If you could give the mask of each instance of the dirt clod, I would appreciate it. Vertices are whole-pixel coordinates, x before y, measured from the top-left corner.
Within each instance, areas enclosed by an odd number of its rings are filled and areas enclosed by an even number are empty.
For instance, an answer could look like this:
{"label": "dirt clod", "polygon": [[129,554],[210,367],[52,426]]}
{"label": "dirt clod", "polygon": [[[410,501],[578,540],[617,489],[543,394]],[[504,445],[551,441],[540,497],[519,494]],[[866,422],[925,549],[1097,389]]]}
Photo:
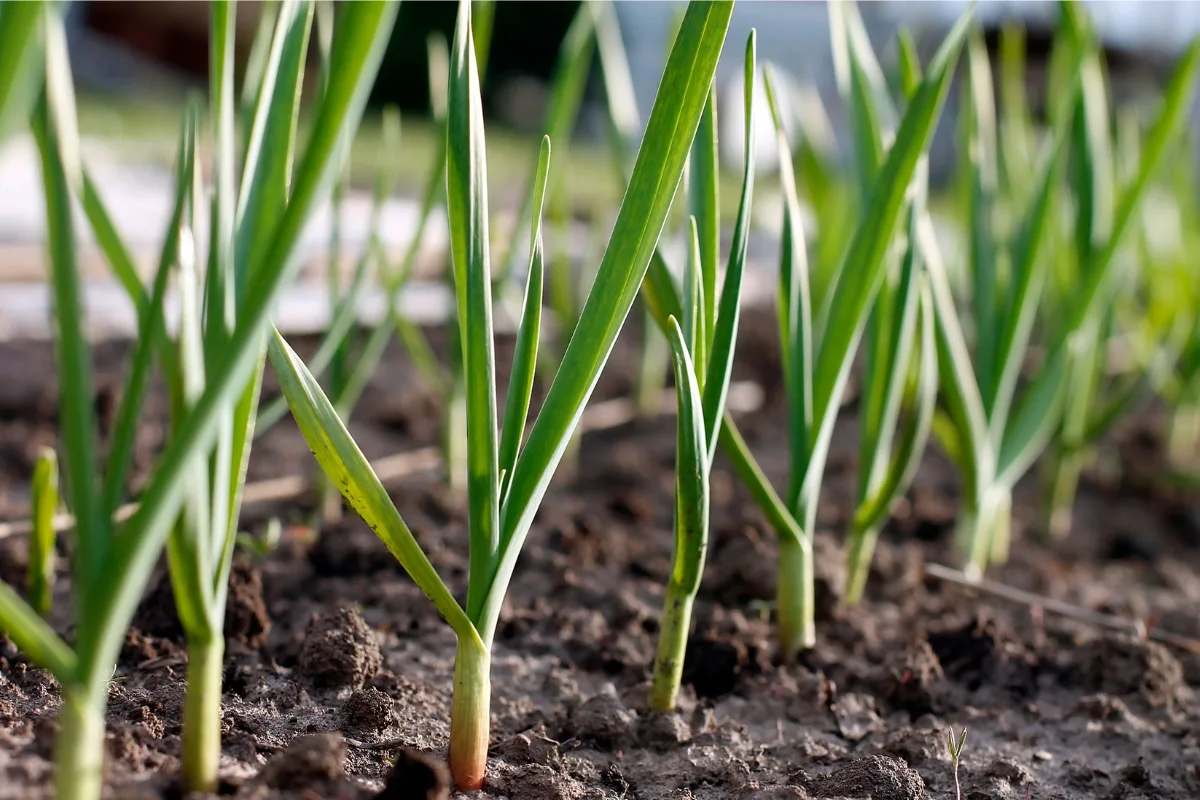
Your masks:
{"label": "dirt clod", "polygon": [[897,664],[890,669],[884,688],[888,700],[895,708],[908,711],[913,718],[924,714],[942,712],[946,703],[947,686],[943,669],[938,656],[927,641],[919,641],[907,647]]}
{"label": "dirt clod", "polygon": [[322,733],[299,736],[282,752],[270,760],[264,768],[260,776],[261,782],[272,789],[298,790],[337,780],[345,774],[346,744],[342,737],[335,734]]}
{"label": "dirt clod", "polygon": [[739,678],[749,661],[746,645],[734,640],[709,636],[705,637],[693,637],[688,644],[682,678],[683,682],[692,686],[699,698],[716,698],[731,693],[736,688]]}
{"label": "dirt clod", "polygon": [[985,771],[985,777],[1003,782],[1016,789],[1023,790],[1028,785],[1035,783],[1034,775],[1028,768],[1008,758],[1000,758],[992,762]]}
{"label": "dirt clod", "polygon": [[811,795],[818,798],[870,797],[874,800],[922,800],[925,796],[925,785],[920,775],[901,761],[884,756],[875,755],[855,760],[828,774],[809,779],[806,788]]}
{"label": "dirt clod", "polygon": [[668,750],[674,748],[687,741],[692,735],[691,727],[680,713],[652,713],[644,715],[640,720],[639,731],[639,738],[642,744],[656,750]]}
{"label": "dirt clod", "polygon": [[239,640],[252,647],[259,647],[264,644],[271,627],[271,621],[264,602],[262,577],[258,568],[252,562],[237,560],[231,566],[225,620],[226,637],[231,640]]}
{"label": "dirt clod", "polygon": [[353,691],[343,708],[343,724],[347,730],[377,731],[388,726],[392,719],[394,702],[391,697],[373,687]]}
{"label": "dirt clod", "polygon": [[495,754],[513,763],[535,763],[555,767],[561,765],[560,743],[549,738],[540,730],[530,730],[507,739],[496,747]]}
{"label": "dirt clod", "polygon": [[319,685],[360,687],[377,673],[382,663],[382,657],[373,633],[356,609],[342,608],[334,613],[316,620],[310,628],[300,656],[299,665],[301,673]]}
{"label": "dirt clod", "polygon": [[1166,648],[1155,642],[1114,636],[1091,640],[1082,648],[1074,677],[1090,690],[1120,696],[1139,697],[1152,707],[1174,707],[1187,692],[1180,663]]}
{"label": "dirt clod", "polygon": [[[225,616],[225,636],[232,641],[240,641],[252,647],[259,647],[264,643],[271,624],[264,602],[262,578],[258,568],[248,561],[237,560],[231,565]],[[142,633],[183,645],[185,641],[185,633],[179,618],[169,574],[166,570],[160,570],[151,581],[148,593],[136,612],[133,625]]]}
{"label": "dirt clod", "polygon": [[844,738],[851,742],[856,742],[883,728],[883,721],[876,712],[874,697],[857,693],[851,693],[842,696],[834,703],[831,709],[837,722],[838,728]]}
{"label": "dirt clod", "polygon": [[387,776],[384,789],[375,796],[375,800],[447,800],[450,795],[450,776],[445,764],[441,761],[418,751],[403,749],[398,753],[394,764]]}
{"label": "dirt clod", "polygon": [[562,774],[549,767],[537,764],[530,764],[522,767],[514,772],[506,782],[508,796],[525,800],[582,800],[589,797],[589,792],[582,783],[569,775]]}
{"label": "dirt clod", "polygon": [[571,713],[563,738],[572,738],[604,750],[616,751],[626,748],[636,740],[637,718],[635,713],[627,709],[615,695],[605,692],[590,698]]}

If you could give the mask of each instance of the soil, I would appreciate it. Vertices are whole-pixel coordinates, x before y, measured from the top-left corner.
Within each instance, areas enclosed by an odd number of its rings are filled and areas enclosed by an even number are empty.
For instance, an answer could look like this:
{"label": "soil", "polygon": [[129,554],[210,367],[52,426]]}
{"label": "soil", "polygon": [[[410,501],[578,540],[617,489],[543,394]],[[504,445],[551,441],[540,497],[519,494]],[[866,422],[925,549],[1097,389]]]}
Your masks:
{"label": "soil", "polygon": [[[795,667],[775,663],[770,604],[774,594],[775,539],[722,458],[714,468],[711,548],[687,656],[680,712],[651,715],[643,703],[672,546],[673,417],[645,420],[584,437],[576,467],[562,474],[546,497],[514,576],[494,648],[492,740],[485,795],[526,800],[616,799],[954,798],[955,775],[944,745],[948,729],[968,731],[958,776],[964,799],[1200,798],[1200,655],[1105,631],[936,581],[923,573],[925,561],[953,562],[951,539],[958,492],[954,471],[932,447],[905,503],[883,535],[863,606],[841,609],[842,534],[851,511],[856,464],[855,408],[849,399],[835,436],[819,521],[818,645]],[[363,522],[351,512],[315,537],[304,525],[315,499],[247,511],[244,526],[258,532],[271,512],[285,521],[281,544],[266,556],[240,551],[230,599],[223,721],[222,794],[247,798],[442,798],[451,796],[444,767],[455,639],[446,624]],[[1013,558],[991,578],[1096,610],[1146,619],[1184,636],[1200,637],[1200,500],[1158,479],[1162,416],[1151,409],[1123,422],[1102,447],[1101,469],[1083,480],[1071,539],[1049,548],[1036,537],[1038,495],[1031,481],[1016,492]],[[108,790],[113,798],[176,798],[185,649],[168,586],[160,573],[146,595],[110,686]],[[40,343],[0,345],[0,519],[23,518],[37,446],[56,441],[52,351]],[[57,688],[0,636],[0,798],[48,798]],[[351,428],[369,458],[436,443],[440,410],[399,348],[392,348],[364,397]],[[467,563],[465,503],[435,473],[408,478],[392,497],[446,582],[462,597]],[[766,405],[740,421],[751,447],[779,486],[787,461],[773,315],[745,314],[737,377],[763,385]],[[304,473],[314,468],[308,449],[288,419],[255,443],[249,479]],[[97,347],[97,407],[103,422],[111,418],[127,347],[115,342]],[[595,398],[625,395],[633,382],[635,342],[621,340]],[[156,393],[144,417],[136,466],[144,474],[162,437],[165,401]],[[22,586],[26,544],[18,537],[0,540],[0,578]],[[70,592],[63,575],[56,590],[55,626],[70,635]],[[298,339],[300,353],[311,353],[316,342]]]}

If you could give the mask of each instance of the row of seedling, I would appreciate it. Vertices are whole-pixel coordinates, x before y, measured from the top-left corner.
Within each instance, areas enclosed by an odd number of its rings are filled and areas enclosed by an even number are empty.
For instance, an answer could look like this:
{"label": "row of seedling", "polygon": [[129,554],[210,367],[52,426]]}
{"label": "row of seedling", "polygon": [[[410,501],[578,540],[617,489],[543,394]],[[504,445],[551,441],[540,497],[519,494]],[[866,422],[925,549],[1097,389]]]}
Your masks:
{"label": "row of seedling", "polygon": [[[848,540],[848,604],[863,598],[875,542],[913,480],[931,437],[957,466],[964,486],[958,536],[963,564],[976,576],[1008,553],[1013,486],[1047,450],[1055,513],[1066,505],[1093,441],[1138,398],[1155,391],[1174,408],[1173,453],[1185,460],[1200,426],[1200,317],[1195,291],[1163,291],[1159,272],[1196,286],[1187,251],[1196,204],[1188,181],[1162,183],[1154,173],[1167,152],[1184,152],[1176,134],[1195,78],[1200,48],[1187,51],[1149,125],[1130,119],[1113,128],[1099,46],[1074,6],[1065,6],[1054,55],[1046,131],[1033,124],[1018,83],[1024,78],[1018,33],[1005,31],[998,105],[988,54],[964,17],[924,66],[913,40],[901,34],[893,73],[881,67],[853,4],[830,4],[835,67],[852,134],[846,153],[832,154],[807,140],[792,148],[777,75],[757,65],[753,32],[744,49],[745,152],[732,243],[722,260],[715,73],[732,13],[730,2],[691,2],[675,30],[659,91],[643,132],[611,6],[585,3],[564,43],[539,155],[500,266],[492,270],[487,154],[480,88],[494,8],[461,1],[452,45],[430,42],[434,118],[443,136],[423,194],[417,235],[399,265],[390,264],[376,228],[403,152],[397,117],[387,113],[371,238],[343,287],[338,246],[331,248],[332,324],[307,365],[269,323],[272,301],[300,263],[299,235],[319,203],[339,197],[347,154],[396,14],[395,3],[281,2],[265,17],[240,92],[233,75],[233,6],[213,2],[209,105],[189,105],[180,137],[174,212],[151,285],[145,286],[81,157],[59,7],[5,2],[0,11],[0,93],[0,134],[17,129],[27,113],[42,156],[60,376],[62,485],[48,457],[36,475],[30,603],[0,585],[0,628],[63,685],[57,783],[61,798],[99,797],[107,683],[138,600],[164,548],[190,655],[182,753],[185,785],[211,791],[217,778],[225,594],[247,461],[255,436],[290,410],[328,482],[368,522],[457,634],[449,754],[455,785],[480,789],[487,769],[492,641],[514,567],[554,473],[577,445],[580,419],[633,304],[644,313],[644,384],[657,389],[669,355],[678,400],[673,552],[649,700],[654,711],[673,709],[707,549],[711,469],[720,451],[778,535],[777,626],[781,658],[788,662],[815,643],[813,535],[834,428],[858,361],[859,476]],[[437,574],[345,425],[392,335],[398,335],[444,402],[447,479],[465,489],[470,562],[465,597],[457,597]],[[778,151],[783,205],[776,305],[787,411],[789,461],[783,492],[771,484],[727,408],[754,206],[754,86],[763,79]],[[595,50],[603,73],[616,170],[625,192],[597,266],[579,278],[564,253],[547,253],[546,236],[569,220],[569,197],[560,166]],[[139,336],[116,424],[101,458],[92,411],[90,354],[83,333],[72,206],[76,201],[138,310]],[[451,250],[443,280],[456,300],[445,359],[438,359],[398,302],[438,206],[445,207]],[[950,255],[938,232],[926,154],[955,76],[962,75],[958,181],[950,189],[964,246]],[[112,513],[128,495],[136,422],[156,365],[170,391],[168,441],[131,517],[116,523]],[[76,638],[71,648],[38,613],[48,609],[56,494],[76,517],[70,547]],[[373,268],[388,297],[384,321],[355,347],[355,305]],[[300,136],[299,91],[311,32],[321,52],[318,100]],[[515,351],[503,406],[497,401],[496,314],[516,323]],[[1165,247],[1144,202],[1153,193],[1173,195],[1183,234]],[[258,409],[266,360],[279,380],[283,398]],[[173,335],[163,313],[168,283],[175,287],[182,313]],[[664,229],[683,234],[685,257],[675,265],[664,248]],[[212,144],[211,175],[197,154],[207,137]],[[807,230],[802,201],[815,208],[816,230]],[[202,214],[209,220],[207,243],[196,240]],[[548,388],[534,414],[537,381]]]}

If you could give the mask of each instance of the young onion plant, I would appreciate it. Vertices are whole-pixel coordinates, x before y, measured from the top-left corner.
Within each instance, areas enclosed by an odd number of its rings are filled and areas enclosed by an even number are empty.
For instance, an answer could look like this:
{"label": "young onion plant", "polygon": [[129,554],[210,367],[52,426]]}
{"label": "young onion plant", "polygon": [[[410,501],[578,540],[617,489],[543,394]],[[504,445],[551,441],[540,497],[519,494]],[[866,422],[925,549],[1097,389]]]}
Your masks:
{"label": "young onion plant", "polygon": [[[670,315],[668,334],[673,356],[677,401],[677,437],[673,563],[666,590],[649,703],[652,711],[673,711],[680,685],[694,601],[699,590],[707,554],[710,496],[709,477],[716,450],[731,377],[741,303],[741,290],[746,260],[754,181],[753,101],[756,70],[756,33],[752,29],[745,50],[745,148],[743,186],[733,240],[719,296],[709,301],[704,292],[717,293],[717,251],[703,251],[697,217],[690,216],[688,257],[683,282],[682,328],[678,319]],[[717,170],[716,158],[700,160],[695,157],[715,145],[716,93],[712,87],[693,149],[692,164],[701,179],[694,181],[696,206],[719,200],[710,172]]]}
{"label": "young onion plant", "polygon": [[[932,301],[917,245],[915,223],[926,210],[927,164],[921,162],[915,175],[902,248],[888,255],[882,283],[866,324],[859,419],[859,474],[856,489],[856,506],[851,522],[847,554],[847,582],[842,602],[851,607],[861,601],[880,530],[912,482],[928,440],[937,394],[937,354],[935,345]],[[896,109],[855,5],[838,3],[830,6],[832,36],[843,43],[844,58],[837,59],[839,84],[852,121],[854,160],[860,202],[866,202],[879,169],[885,142],[895,136]],[[920,67],[910,38],[900,38],[902,93],[910,101],[920,83]],[[785,156],[785,141],[781,139],[781,157]]]}
{"label": "young onion plant", "polygon": [[[1169,419],[1165,441],[1165,455],[1170,469],[1195,472],[1200,465],[1200,295],[1193,290],[1200,280],[1200,267],[1191,255],[1196,249],[1200,203],[1194,195],[1193,182],[1195,171],[1195,135],[1181,136],[1174,151],[1166,156],[1174,167],[1160,184],[1158,202],[1147,202],[1139,215],[1138,250],[1144,269],[1137,295],[1138,307],[1130,314],[1135,321],[1125,327],[1132,328],[1146,367],[1148,387],[1167,404]],[[1117,130],[1127,132],[1119,152],[1133,151],[1140,158],[1140,130],[1134,125],[1125,125]]]}
{"label": "young onion plant", "polygon": [[[457,636],[449,761],[454,782],[463,791],[483,787],[489,732],[490,668],[492,645],[501,606],[518,557],[540,503],[635,298],[664,223],[711,83],[732,11],[732,3],[691,3],[669,58],[632,177],[606,252],[559,369],[522,448],[521,441],[529,406],[540,323],[541,294],[540,209],[532,217],[530,273],[502,423],[498,428],[487,215],[487,177],[483,119],[468,1],[461,2],[452,50],[447,130],[447,191],[462,360],[467,402],[468,497],[470,546],[466,601],[461,605],[437,574],[313,376],[276,331],[269,344],[269,354],[292,412],[320,465],[437,607]],[[545,141],[539,163],[535,197],[544,197],[550,147]]]}
{"label": "young onion plant", "polygon": [[[332,44],[338,67],[318,105],[309,139],[296,170],[290,175],[295,102],[311,5],[286,2],[281,8],[274,46],[258,90],[240,194],[233,194],[232,6],[218,1],[214,6],[213,73],[216,170],[210,263],[205,287],[199,283],[195,220],[199,205],[198,113],[191,108],[181,135],[174,208],[152,288],[136,291],[140,333],[105,459],[97,454],[89,348],[84,333],[71,197],[77,194],[113,269],[127,286],[141,285],[137,270],[82,165],[61,11],[54,3],[38,6],[45,37],[45,84],[32,123],[42,160],[62,399],[62,458],[65,495],[77,521],[71,542],[76,638],[72,648],[8,587],[0,584],[0,625],[31,660],[50,671],[63,687],[55,759],[58,798],[101,797],[104,719],[109,683],[130,620],[166,541],[179,612],[190,642],[183,754],[185,782],[192,788],[215,788],[220,742],[221,624],[232,537],[252,416],[262,362],[267,317],[277,291],[299,265],[299,240],[306,220],[329,189],[339,149],[347,145],[361,115],[395,17],[395,4],[362,2],[342,13]],[[176,352],[177,368],[166,372],[173,399],[171,428],[165,450],[139,497],[138,509],[122,524],[113,521],[131,469],[134,436],[154,357]],[[179,337],[171,342],[164,324],[165,289],[173,273],[181,302]]]}
{"label": "young onion plant", "polygon": [[[963,152],[969,154],[967,207],[970,219],[968,270],[974,339],[969,345],[930,220],[920,220],[918,233],[931,281],[936,311],[943,408],[934,419],[935,435],[964,475],[964,507],[960,513],[958,539],[968,575],[980,576],[989,563],[1007,558],[1013,487],[1048,445],[1060,423],[1070,372],[1084,327],[1093,324],[1113,271],[1114,256],[1152,173],[1179,122],[1195,76],[1200,46],[1192,46],[1172,77],[1134,177],[1120,192],[1103,227],[1096,223],[1105,212],[1097,200],[1104,161],[1097,151],[1098,129],[1109,124],[1096,44],[1082,35],[1067,41],[1064,73],[1071,76],[1060,111],[1052,116],[1053,132],[1035,174],[1039,176],[1026,196],[1004,199],[1011,217],[1007,235],[995,224],[1002,199],[996,179],[997,142],[992,86],[982,41],[974,40],[968,60],[969,95]],[[1057,211],[1055,200],[1063,182],[1071,141],[1079,130],[1085,131],[1075,156],[1091,187],[1075,201],[1092,218],[1070,307],[1050,336],[1045,357],[1016,397],[1049,268],[1043,248]]]}
{"label": "young onion plant", "polygon": [[[1114,256],[1113,272],[1097,303],[1097,312],[1078,333],[1071,355],[1063,417],[1043,463],[1046,522],[1044,530],[1057,540],[1070,534],[1075,497],[1081,472],[1093,461],[1098,441],[1118,419],[1147,398],[1154,384],[1164,385],[1186,356],[1186,340],[1193,322],[1195,265],[1184,253],[1182,235],[1173,235],[1189,202],[1190,185],[1169,198],[1173,207],[1162,208],[1162,194],[1174,187],[1159,181],[1152,189],[1160,196],[1157,202],[1144,202],[1135,214],[1133,227]],[[1108,142],[1108,126],[1097,126],[1095,131],[1076,129],[1076,140],[1083,144],[1093,138],[1092,152],[1108,154],[1109,168],[1075,169],[1070,180],[1076,194],[1093,200],[1077,204],[1073,229],[1062,237],[1056,262],[1058,280],[1052,281],[1047,319],[1061,319],[1070,303],[1080,268],[1087,265],[1098,229],[1102,234],[1111,222],[1114,187],[1135,179],[1141,160],[1139,122],[1127,114],[1118,118],[1115,137]],[[1189,160],[1182,152],[1192,145],[1181,137],[1170,157],[1178,170],[1191,177]]]}
{"label": "young onion plant", "polygon": [[[778,310],[789,416],[790,472],[787,493],[781,498],[760,468],[729,414],[723,418],[720,439],[724,452],[779,537],[777,619],[780,654],[788,662],[815,644],[813,537],[819,491],[837,414],[867,317],[885,274],[886,257],[893,246],[893,236],[945,99],[957,54],[966,33],[968,17],[962,18],[944,40],[906,110],[871,188],[869,202],[862,208],[847,249],[818,314],[814,315],[799,200],[790,168],[790,149],[786,145],[771,67],[766,69],[766,86],[781,148],[784,206]],[[681,308],[679,290],[661,258],[654,260],[644,291],[661,328],[667,329],[667,318]]]}

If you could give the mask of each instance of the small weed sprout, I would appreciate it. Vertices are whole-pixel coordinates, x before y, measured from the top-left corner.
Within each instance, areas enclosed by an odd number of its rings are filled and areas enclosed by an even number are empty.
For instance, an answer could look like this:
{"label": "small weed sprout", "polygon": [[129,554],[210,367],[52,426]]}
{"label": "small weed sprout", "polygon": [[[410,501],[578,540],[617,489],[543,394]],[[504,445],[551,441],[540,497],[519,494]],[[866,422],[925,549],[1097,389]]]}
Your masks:
{"label": "small weed sprout", "polygon": [[961,759],[961,754],[965,741],[967,731],[965,727],[961,731],[956,740],[952,726],[947,732],[947,749],[953,765],[956,799],[961,800],[962,795],[959,774],[959,767]]}

